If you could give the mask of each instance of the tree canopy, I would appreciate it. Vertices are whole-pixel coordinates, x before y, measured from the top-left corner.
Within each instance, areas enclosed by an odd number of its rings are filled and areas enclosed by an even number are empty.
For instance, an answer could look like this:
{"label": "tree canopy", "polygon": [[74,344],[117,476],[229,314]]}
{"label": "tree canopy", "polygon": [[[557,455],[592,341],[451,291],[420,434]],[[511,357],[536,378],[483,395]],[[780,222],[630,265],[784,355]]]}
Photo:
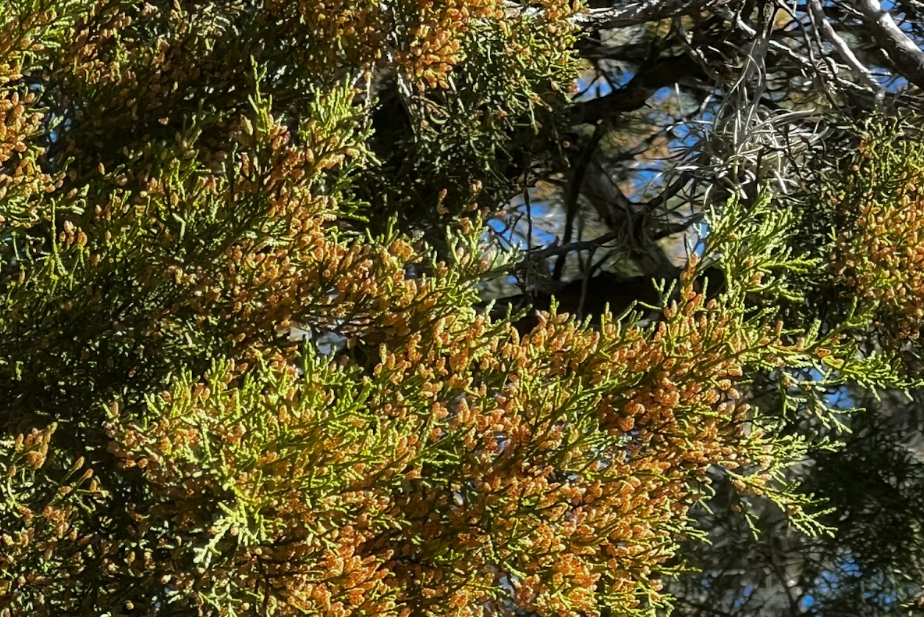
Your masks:
{"label": "tree canopy", "polygon": [[924,152],[920,106],[924,69],[919,2],[874,1],[594,0],[587,7],[565,0],[0,0],[0,615],[569,616],[907,614],[924,609],[924,455],[920,406],[924,304]]}

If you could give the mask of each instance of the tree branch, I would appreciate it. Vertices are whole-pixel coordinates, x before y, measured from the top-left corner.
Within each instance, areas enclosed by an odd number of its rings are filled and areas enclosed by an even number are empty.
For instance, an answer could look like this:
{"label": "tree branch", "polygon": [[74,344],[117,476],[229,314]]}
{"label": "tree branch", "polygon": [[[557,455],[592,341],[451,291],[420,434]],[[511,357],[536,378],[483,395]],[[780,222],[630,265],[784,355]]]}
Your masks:
{"label": "tree branch", "polygon": [[901,29],[892,18],[888,11],[883,9],[879,0],[852,0],[852,4],[862,15],[874,38],[877,42],[889,56],[898,71],[912,83],[920,88],[924,89],[924,53]]}
{"label": "tree branch", "polygon": [[[554,244],[544,248],[531,250],[529,254],[532,259],[542,259],[554,256],[562,255],[577,251],[596,249],[609,242],[616,239],[622,234],[617,230],[613,230],[593,239],[581,241],[572,242],[561,245]],[[510,267],[511,270],[518,266],[515,265]]]}
{"label": "tree branch", "polygon": [[699,78],[703,76],[701,67],[691,58],[685,55],[679,55],[659,60],[649,67],[642,67],[625,86],[606,95],[586,102],[580,105],[583,110],[583,121],[593,123],[605,118],[610,118],[620,113],[639,109],[660,89],[675,84],[686,78]]}
{"label": "tree branch", "polygon": [[859,60],[846,43],[837,33],[827,19],[822,6],[821,0],[809,0],[809,5],[816,27],[821,34],[838,52],[842,58],[860,77],[865,84],[875,90],[879,89],[879,85],[870,72]]}
{"label": "tree branch", "polygon": [[574,16],[571,21],[576,25],[587,30],[611,29],[642,24],[647,22],[660,20],[700,11],[711,5],[728,2],[727,0],[638,0],[634,2],[620,2],[618,6],[591,10]]}
{"label": "tree branch", "polygon": [[[573,232],[573,225],[577,212],[582,183],[588,167],[606,131],[606,126],[601,123],[596,126],[589,143],[585,145],[571,176],[565,201],[566,218],[562,241],[566,246],[571,240]],[[559,280],[565,264],[565,257],[560,257],[556,262],[553,271],[553,279]]]}

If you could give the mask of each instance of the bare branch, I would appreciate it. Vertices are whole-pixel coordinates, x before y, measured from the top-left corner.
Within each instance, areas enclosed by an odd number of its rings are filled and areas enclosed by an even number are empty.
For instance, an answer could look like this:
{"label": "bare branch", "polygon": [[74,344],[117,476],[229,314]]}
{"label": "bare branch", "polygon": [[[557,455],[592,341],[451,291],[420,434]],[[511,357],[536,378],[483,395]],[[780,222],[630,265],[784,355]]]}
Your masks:
{"label": "bare branch", "polygon": [[[571,177],[565,202],[566,216],[563,243],[568,244],[571,240],[573,232],[573,225],[577,212],[581,186],[588,167],[606,131],[606,127],[602,124],[598,124],[590,141],[584,148]],[[553,277],[556,281],[560,278],[564,265],[565,260],[561,257],[554,266]]]}
{"label": "bare branch", "polygon": [[[530,251],[530,256],[534,258],[545,258],[562,255],[578,251],[596,249],[611,241],[618,239],[621,232],[618,230],[613,230],[593,239],[566,243],[562,245],[553,244],[547,247]],[[511,270],[517,266],[511,266]]]}
{"label": "bare branch", "polygon": [[700,11],[711,5],[726,3],[728,0],[638,0],[634,2],[620,2],[618,6],[591,10],[575,16],[572,22],[582,28],[590,30],[610,29],[636,25]]}
{"label": "bare branch", "polygon": [[702,78],[702,70],[695,60],[685,55],[661,59],[649,67],[643,67],[625,86],[606,95],[581,104],[584,122],[596,122],[605,118],[612,118],[620,113],[636,110],[644,106],[650,97],[662,88],[685,81]]}
{"label": "bare branch", "polygon": [[924,53],[901,29],[892,18],[888,11],[883,9],[879,0],[852,0],[852,4],[862,15],[873,36],[877,42],[889,56],[897,69],[912,83],[920,88],[924,88]]}
{"label": "bare branch", "polygon": [[821,0],[809,0],[809,4],[816,26],[822,35],[838,52],[842,58],[860,77],[867,85],[875,90],[880,87],[868,69],[860,62],[847,44],[837,33],[827,19],[822,6]]}

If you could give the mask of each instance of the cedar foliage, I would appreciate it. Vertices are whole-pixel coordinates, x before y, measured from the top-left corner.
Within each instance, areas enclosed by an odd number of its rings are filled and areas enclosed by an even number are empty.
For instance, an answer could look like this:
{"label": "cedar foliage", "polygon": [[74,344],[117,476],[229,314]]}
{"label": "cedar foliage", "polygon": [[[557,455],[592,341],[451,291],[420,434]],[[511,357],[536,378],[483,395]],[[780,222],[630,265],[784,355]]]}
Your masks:
{"label": "cedar foliage", "polygon": [[[806,391],[805,411],[819,398],[841,408],[862,407],[840,417],[849,431],[839,430],[819,416],[796,409],[784,413],[781,431],[818,437],[827,434],[841,443],[834,449],[817,440],[802,463],[785,472],[801,493],[825,500],[819,523],[830,527],[831,533],[812,536],[790,526],[785,515],[760,497],[745,505],[726,480],[717,474],[713,499],[693,512],[696,527],[709,536],[710,544],[687,540],[680,549],[691,568],[667,586],[677,599],[674,615],[752,617],[774,614],[886,616],[924,614],[924,523],[920,501],[924,491],[924,465],[920,428],[920,279],[920,183],[924,181],[920,118],[875,115],[831,136],[830,151],[845,153],[839,158],[820,152],[810,162],[814,182],[792,195],[789,204],[798,223],[790,243],[817,260],[819,267],[808,276],[790,278],[807,301],[781,305],[786,323],[815,319],[820,331],[830,330],[848,318],[855,324],[846,334],[855,341],[858,355],[890,357],[896,370],[918,380],[911,399],[897,391],[880,391],[860,372],[837,387]],[[762,375],[751,392],[766,407],[782,407],[777,390],[780,384]],[[808,375],[794,370],[789,377],[790,386],[802,387]],[[746,520],[739,510],[749,504],[752,520]]]}
{"label": "cedar foliage", "polygon": [[[0,605],[3,615],[624,615],[649,615],[664,604],[661,577],[673,569],[679,540],[694,532],[687,510],[710,491],[709,470],[720,470],[740,492],[770,498],[807,531],[818,531],[807,497],[785,482],[786,466],[806,452],[811,437],[781,432],[780,407],[748,399],[755,378],[778,380],[783,406],[834,421],[817,391],[844,383],[904,386],[885,353],[861,353],[853,335],[874,326],[870,312],[851,313],[825,328],[781,321],[778,307],[803,293],[787,281],[820,265],[791,247],[795,217],[766,199],[746,206],[735,200],[710,214],[710,229],[673,289],[664,289],[658,319],[605,315],[594,324],[547,312],[528,335],[478,309],[478,282],[506,271],[517,255],[490,244],[483,221],[515,187],[523,163],[546,156],[575,73],[569,2],[543,0],[541,11],[511,9],[499,0],[315,2],[3,0],[0,4]],[[714,298],[697,282],[705,268],[720,268],[728,285]],[[865,250],[862,232],[845,232],[842,240],[854,253]]]}

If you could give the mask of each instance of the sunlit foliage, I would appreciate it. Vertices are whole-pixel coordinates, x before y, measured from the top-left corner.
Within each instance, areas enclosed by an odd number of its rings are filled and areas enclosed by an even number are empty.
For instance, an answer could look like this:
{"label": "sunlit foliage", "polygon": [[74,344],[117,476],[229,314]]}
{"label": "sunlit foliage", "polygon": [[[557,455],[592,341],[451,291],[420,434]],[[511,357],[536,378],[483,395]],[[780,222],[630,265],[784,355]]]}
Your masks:
{"label": "sunlit foliage", "polygon": [[[547,138],[574,74],[568,2],[541,2],[543,10],[514,10],[488,0],[437,2],[84,2],[0,1],[0,596],[2,614],[439,616],[652,614],[662,604],[661,579],[682,535],[691,533],[686,512],[709,491],[708,470],[722,470],[742,492],[766,496],[811,531],[810,500],[782,482],[786,465],[806,451],[806,440],[777,432],[779,418],[747,400],[754,375],[813,369],[820,382],[862,373],[867,380],[894,381],[892,373],[845,341],[853,321],[824,332],[780,323],[773,302],[797,297],[786,278],[812,266],[788,247],[790,218],[772,211],[767,199],[747,207],[735,201],[712,213],[710,230],[674,288],[665,288],[655,321],[607,315],[591,325],[551,311],[526,335],[476,309],[480,279],[506,272],[515,256],[487,243],[481,211],[500,204],[538,143]],[[390,82],[414,136],[395,146],[405,160],[381,160],[390,122],[380,120]],[[711,293],[702,280],[706,267],[721,270],[728,285]],[[805,399],[796,391],[784,398],[802,410]]]}
{"label": "sunlit foliage", "polygon": [[876,305],[879,326],[898,339],[918,339],[924,318],[924,205],[924,152],[913,128],[905,127],[906,135],[893,121],[888,124],[873,123],[862,136],[857,151],[840,177],[838,190],[831,198],[845,222],[835,247],[837,271],[845,286],[867,303]]}

